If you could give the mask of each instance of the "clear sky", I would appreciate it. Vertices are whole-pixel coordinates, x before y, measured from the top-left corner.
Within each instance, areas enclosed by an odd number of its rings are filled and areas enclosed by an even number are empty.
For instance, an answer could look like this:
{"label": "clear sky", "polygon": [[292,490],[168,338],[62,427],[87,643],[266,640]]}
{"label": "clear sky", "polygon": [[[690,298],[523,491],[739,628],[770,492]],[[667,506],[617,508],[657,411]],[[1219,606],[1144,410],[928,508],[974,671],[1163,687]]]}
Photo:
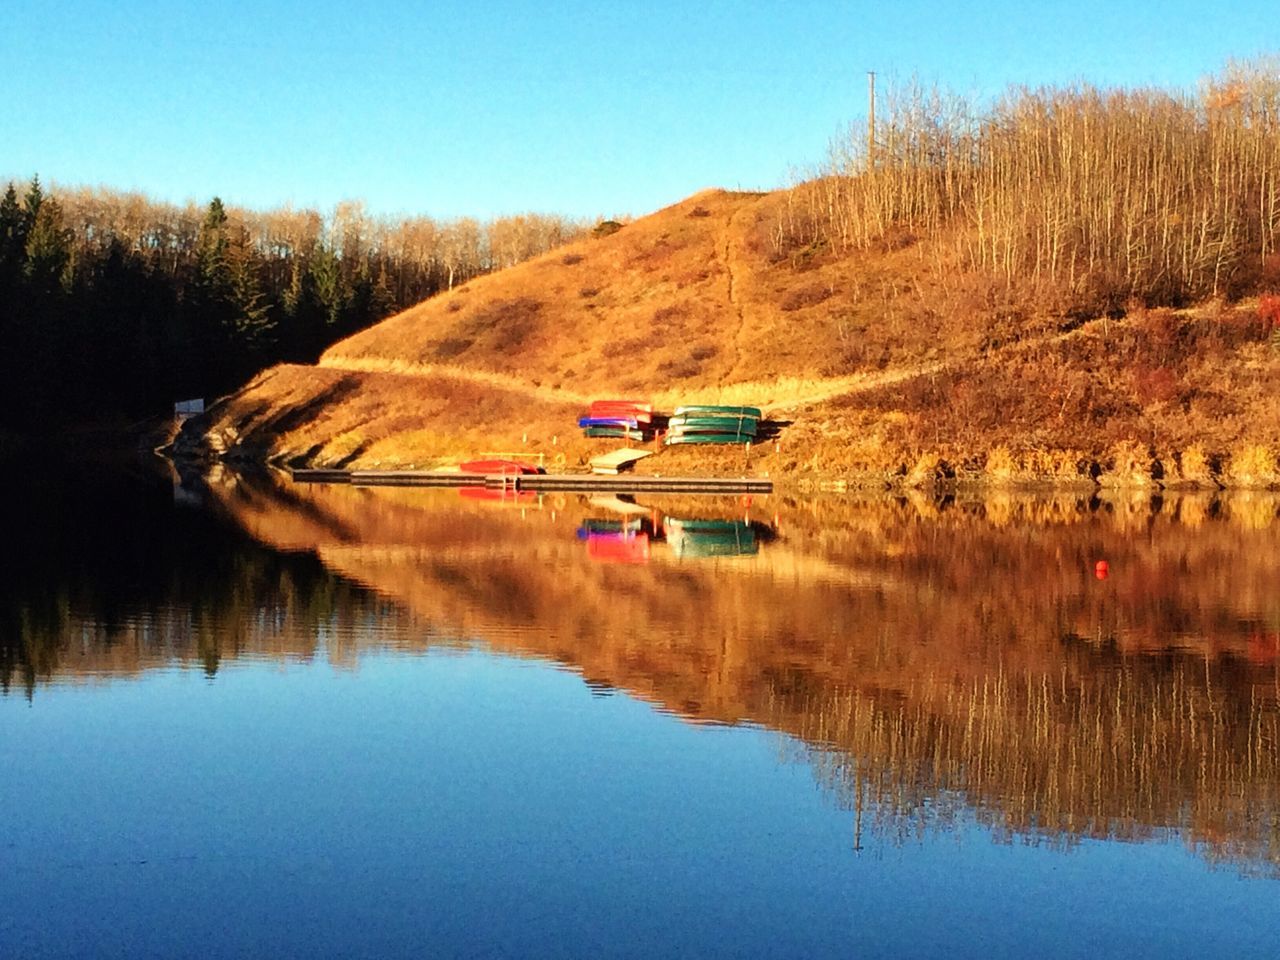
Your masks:
{"label": "clear sky", "polygon": [[343,198],[364,199],[372,212],[481,216],[534,210],[580,216],[648,212],[708,186],[771,188],[822,159],[830,138],[867,110],[865,71],[920,77],[982,96],[1014,83],[1032,85],[1086,79],[1100,84],[1190,86],[1227,59],[1280,50],[1280,17],[1274,0],[1128,2],[999,0],[986,3],[900,2],[561,2],[334,0],[3,0],[0,4],[0,175],[141,190],[162,199],[207,201],[214,193],[233,203],[264,208],[287,202],[326,209]]}

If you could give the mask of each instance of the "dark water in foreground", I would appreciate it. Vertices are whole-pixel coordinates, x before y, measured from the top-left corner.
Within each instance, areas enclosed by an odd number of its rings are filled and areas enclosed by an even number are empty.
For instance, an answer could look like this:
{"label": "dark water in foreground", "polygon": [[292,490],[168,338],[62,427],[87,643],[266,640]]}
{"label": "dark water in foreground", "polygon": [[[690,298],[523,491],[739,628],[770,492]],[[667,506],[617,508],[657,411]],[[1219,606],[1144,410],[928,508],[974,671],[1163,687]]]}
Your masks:
{"label": "dark water in foreground", "polygon": [[0,957],[846,956],[1265,957],[1280,955],[1280,527],[1274,498],[834,499],[471,500],[451,491],[280,487],[223,475],[177,490],[164,479],[88,477],[7,489],[0,614]]}

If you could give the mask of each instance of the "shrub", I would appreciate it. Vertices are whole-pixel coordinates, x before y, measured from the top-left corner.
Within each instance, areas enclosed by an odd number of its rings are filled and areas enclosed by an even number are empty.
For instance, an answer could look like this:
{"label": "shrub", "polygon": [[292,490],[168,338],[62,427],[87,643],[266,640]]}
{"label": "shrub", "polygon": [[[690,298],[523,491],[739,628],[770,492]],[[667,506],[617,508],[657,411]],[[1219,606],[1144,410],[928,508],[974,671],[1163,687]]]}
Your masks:
{"label": "shrub", "polygon": [[658,326],[664,326],[669,324],[673,321],[687,315],[689,311],[687,305],[682,303],[677,303],[658,308],[654,313],[653,318],[654,324]]}
{"label": "shrub", "polygon": [[1273,330],[1280,326],[1280,294],[1271,293],[1260,296],[1258,307],[1258,317],[1261,324],[1261,331],[1264,337],[1268,336]]}
{"label": "shrub", "polygon": [[473,344],[473,340],[464,338],[445,338],[438,342],[434,349],[435,357],[440,360],[446,360],[454,358],[469,349]]}
{"label": "shrub", "polygon": [[1174,373],[1167,365],[1157,367],[1139,367],[1133,373],[1134,387],[1140,404],[1144,406],[1155,403],[1167,403],[1179,395],[1179,383]]}
{"label": "shrub", "polygon": [[664,361],[657,368],[657,374],[661,377],[669,379],[687,379],[695,376],[701,371],[701,364],[690,358],[686,359]]}
{"label": "shrub", "polygon": [[1227,475],[1233,485],[1245,487],[1264,487],[1272,485],[1280,480],[1276,452],[1270,447],[1254,444],[1241,444],[1231,451],[1227,471]]}
{"label": "shrub", "polygon": [[694,360],[699,361],[707,360],[716,355],[718,351],[714,344],[700,344],[691,350],[691,356]]}
{"label": "shrub", "polygon": [[592,236],[598,239],[609,236],[621,230],[623,225],[617,221],[613,220],[603,220],[596,225],[592,230]]}
{"label": "shrub", "polygon": [[779,308],[785,312],[792,312],[802,308],[816,305],[823,302],[831,297],[833,291],[825,285],[814,284],[794,290],[783,297],[779,304]]}
{"label": "shrub", "polygon": [[568,266],[572,266],[582,262],[584,258],[581,254],[575,253],[567,253],[561,259],[561,264]]}

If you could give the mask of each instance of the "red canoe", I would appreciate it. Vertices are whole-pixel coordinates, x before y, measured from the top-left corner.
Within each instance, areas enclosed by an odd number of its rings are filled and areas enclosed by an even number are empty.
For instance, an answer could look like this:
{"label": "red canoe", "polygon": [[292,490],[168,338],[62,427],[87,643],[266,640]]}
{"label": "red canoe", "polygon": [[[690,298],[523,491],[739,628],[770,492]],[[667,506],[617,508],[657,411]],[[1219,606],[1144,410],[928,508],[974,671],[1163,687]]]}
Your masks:
{"label": "red canoe", "polygon": [[633,400],[608,399],[594,401],[589,405],[589,418],[624,418],[647,422],[652,420],[652,404]]}
{"label": "red canoe", "polygon": [[545,472],[543,468],[533,463],[506,459],[481,459],[460,463],[461,472],[487,475],[536,474]]}

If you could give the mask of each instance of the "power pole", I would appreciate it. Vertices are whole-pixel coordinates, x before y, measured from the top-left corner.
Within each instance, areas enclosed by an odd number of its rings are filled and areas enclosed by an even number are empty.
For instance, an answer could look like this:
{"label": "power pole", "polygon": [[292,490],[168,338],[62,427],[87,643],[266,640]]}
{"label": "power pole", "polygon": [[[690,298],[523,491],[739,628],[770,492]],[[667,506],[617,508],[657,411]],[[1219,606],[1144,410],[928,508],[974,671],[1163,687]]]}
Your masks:
{"label": "power pole", "polygon": [[874,169],[875,165],[875,71],[868,71],[869,95],[868,129],[867,134],[867,165],[869,171]]}

